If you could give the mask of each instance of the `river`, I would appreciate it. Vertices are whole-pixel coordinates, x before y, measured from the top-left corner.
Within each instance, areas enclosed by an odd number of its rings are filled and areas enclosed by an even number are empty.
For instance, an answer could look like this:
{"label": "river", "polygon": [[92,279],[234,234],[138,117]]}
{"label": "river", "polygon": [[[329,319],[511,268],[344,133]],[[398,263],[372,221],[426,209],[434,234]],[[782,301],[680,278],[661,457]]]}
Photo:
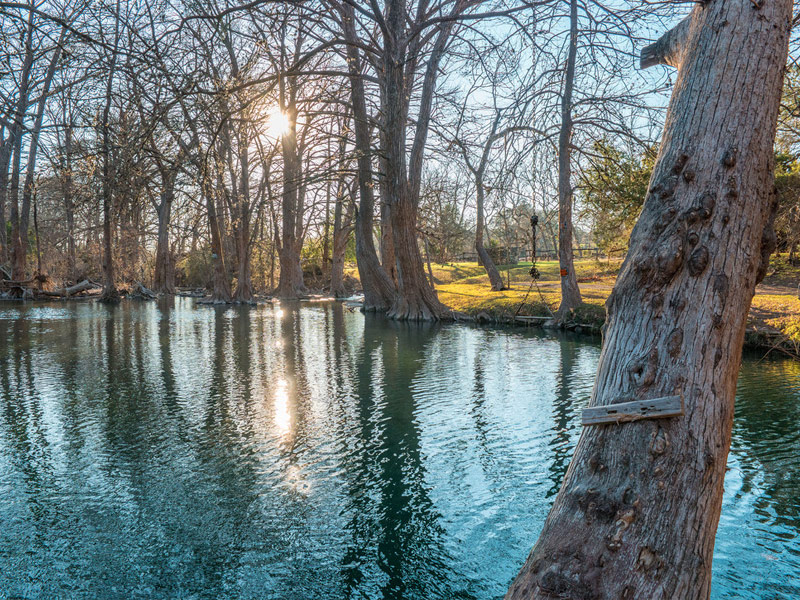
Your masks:
{"label": "river", "polygon": [[[0,304],[0,598],[317,599],[500,599],[536,539],[580,434],[580,414],[590,394],[599,354],[599,340],[527,330],[393,323],[331,303],[215,308],[181,299],[107,307],[96,303]],[[712,599],[796,599],[800,590],[800,363],[748,354],[742,365],[723,507],[714,555]]]}

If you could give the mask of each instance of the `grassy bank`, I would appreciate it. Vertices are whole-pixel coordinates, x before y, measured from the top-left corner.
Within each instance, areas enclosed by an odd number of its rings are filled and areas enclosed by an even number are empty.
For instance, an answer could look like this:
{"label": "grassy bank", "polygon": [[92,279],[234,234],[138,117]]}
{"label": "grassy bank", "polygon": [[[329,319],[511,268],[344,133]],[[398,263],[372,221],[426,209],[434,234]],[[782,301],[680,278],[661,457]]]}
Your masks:
{"label": "grassy bank", "polygon": [[[510,288],[500,292],[491,292],[485,269],[474,263],[458,263],[434,264],[432,268],[438,294],[441,301],[452,309],[474,317],[480,315],[487,320],[508,321],[516,314],[527,316],[547,316],[556,309],[560,301],[559,269],[557,261],[541,261],[537,265],[541,275],[538,285],[531,288],[530,263],[498,267]],[[800,281],[800,267],[793,267],[787,264],[785,257],[775,256],[765,281],[757,288],[748,323],[747,341],[749,346],[774,347],[796,354],[800,351],[800,301],[796,287]],[[605,316],[604,304],[614,284],[621,262],[587,259],[577,261],[575,267],[585,304],[572,318],[575,323],[597,328],[603,323]]]}

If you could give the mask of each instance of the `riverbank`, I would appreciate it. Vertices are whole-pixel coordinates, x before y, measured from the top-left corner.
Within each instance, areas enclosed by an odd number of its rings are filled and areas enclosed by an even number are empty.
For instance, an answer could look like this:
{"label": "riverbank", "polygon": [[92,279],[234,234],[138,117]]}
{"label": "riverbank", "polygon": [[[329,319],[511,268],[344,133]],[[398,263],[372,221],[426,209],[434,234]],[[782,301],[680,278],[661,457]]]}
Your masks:
{"label": "riverbank", "polygon": [[[533,321],[543,320],[556,310],[560,302],[559,268],[557,261],[541,261],[536,264],[541,276],[537,285],[531,286],[530,263],[499,267],[508,289],[498,292],[491,292],[488,278],[483,268],[475,263],[450,263],[431,266],[440,300],[454,310],[482,321],[501,323],[521,322],[528,316]],[[784,257],[778,256],[773,259],[767,277],[757,288],[748,320],[746,343],[747,347],[775,349],[796,357],[800,356],[800,300],[797,286],[800,281],[800,268],[789,266]],[[621,263],[618,259],[612,261],[588,259],[576,261],[575,268],[585,305],[576,311],[571,321],[572,327],[598,332],[605,319],[605,303],[614,285]]]}

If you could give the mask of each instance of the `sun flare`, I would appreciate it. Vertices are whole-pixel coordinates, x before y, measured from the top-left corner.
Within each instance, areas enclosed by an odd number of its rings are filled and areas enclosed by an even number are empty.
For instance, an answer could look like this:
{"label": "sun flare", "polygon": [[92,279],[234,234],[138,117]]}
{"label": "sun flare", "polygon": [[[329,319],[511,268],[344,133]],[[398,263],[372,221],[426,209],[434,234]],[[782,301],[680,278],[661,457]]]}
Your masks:
{"label": "sun flare", "polygon": [[290,124],[288,116],[277,107],[269,114],[268,121],[268,135],[273,138],[279,138],[288,132]]}

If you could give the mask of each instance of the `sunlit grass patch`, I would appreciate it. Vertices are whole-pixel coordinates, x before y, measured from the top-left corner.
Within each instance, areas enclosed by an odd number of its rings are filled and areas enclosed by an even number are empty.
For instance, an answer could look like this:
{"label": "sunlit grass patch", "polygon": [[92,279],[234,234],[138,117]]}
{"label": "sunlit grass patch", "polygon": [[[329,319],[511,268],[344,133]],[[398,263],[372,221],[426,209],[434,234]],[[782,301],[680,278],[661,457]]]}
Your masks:
{"label": "sunlit grass patch", "polygon": [[[498,269],[508,289],[498,292],[491,291],[489,280],[484,268],[474,262],[431,264],[439,300],[453,310],[471,315],[486,313],[492,318],[507,319],[517,314],[525,316],[549,316],[560,304],[559,265],[557,261],[536,261],[540,276],[537,286],[530,287],[530,262],[513,265],[499,265]],[[779,332],[796,342],[800,342],[800,301],[795,294],[777,293],[773,292],[794,288],[800,280],[800,268],[789,265],[784,258],[773,259],[765,284],[772,294],[763,290],[754,297],[749,322],[758,329]],[[612,290],[621,265],[621,260],[576,260],[575,269],[584,302],[571,321],[598,326],[605,318],[605,303]],[[357,277],[357,269],[349,266],[345,271]]]}
{"label": "sunlit grass patch", "polygon": [[800,299],[792,295],[763,294],[756,294],[753,299],[750,320],[751,324],[758,325],[760,322],[779,331],[796,342],[800,342]]}

